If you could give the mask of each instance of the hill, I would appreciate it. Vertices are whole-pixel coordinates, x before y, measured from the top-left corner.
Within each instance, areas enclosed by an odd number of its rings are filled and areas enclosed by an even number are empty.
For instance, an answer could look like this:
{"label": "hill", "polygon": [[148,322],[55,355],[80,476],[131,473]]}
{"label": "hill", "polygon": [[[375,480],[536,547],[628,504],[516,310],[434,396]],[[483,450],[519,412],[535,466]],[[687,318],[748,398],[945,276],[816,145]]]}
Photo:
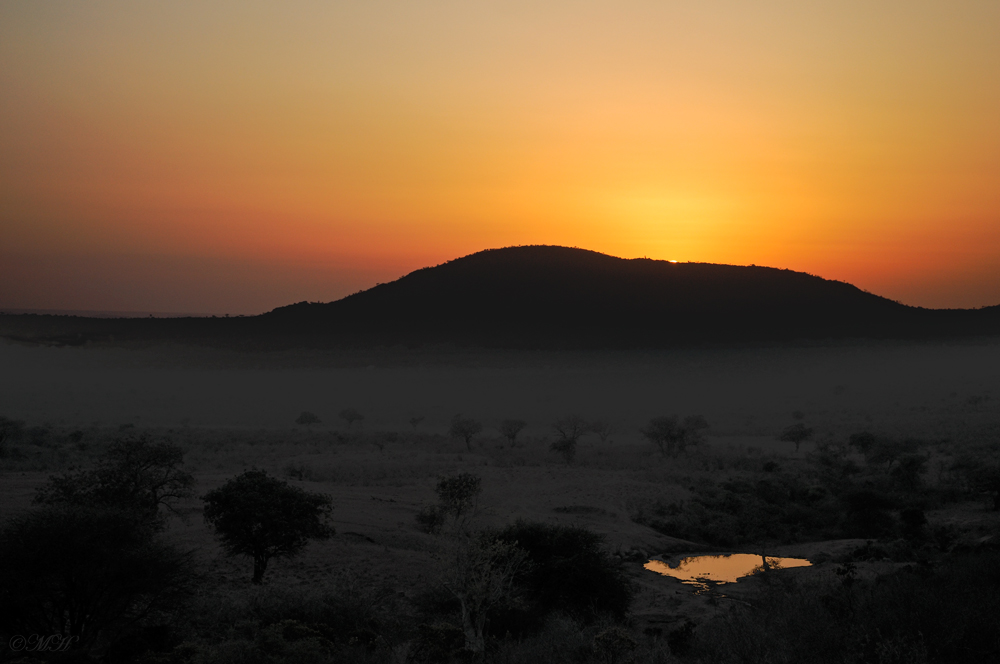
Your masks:
{"label": "hill", "polygon": [[933,310],[910,307],[860,290],[849,284],[777,268],[623,259],[587,250],[550,246],[530,246],[487,250],[421,270],[331,303],[297,303],[258,316],[242,318],[98,319],[72,317],[1,317],[0,335],[64,344],[104,340],[154,339],[259,346],[455,343],[505,347],[660,347],[672,344],[766,342],[852,338],[926,338],[1000,334],[1000,306],[974,310]]}

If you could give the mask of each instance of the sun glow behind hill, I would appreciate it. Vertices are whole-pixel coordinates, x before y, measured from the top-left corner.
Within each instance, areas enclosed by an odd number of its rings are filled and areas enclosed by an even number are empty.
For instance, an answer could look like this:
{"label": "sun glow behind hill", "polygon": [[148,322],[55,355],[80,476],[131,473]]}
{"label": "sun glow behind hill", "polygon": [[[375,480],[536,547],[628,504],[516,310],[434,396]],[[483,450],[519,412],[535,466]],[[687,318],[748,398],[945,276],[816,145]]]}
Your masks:
{"label": "sun glow behind hill", "polygon": [[929,306],[979,306],[1000,302],[1000,124],[1000,44],[994,36],[1000,5],[983,1],[936,7],[901,2],[800,4],[771,1],[763,3],[551,3],[528,7],[441,2],[336,4],[168,3],[121,6],[104,3],[6,3],[0,8],[0,123],[0,307],[255,313],[296,300],[328,300],[491,245],[552,244],[580,246],[619,256],[781,266],[842,280],[906,303]]}

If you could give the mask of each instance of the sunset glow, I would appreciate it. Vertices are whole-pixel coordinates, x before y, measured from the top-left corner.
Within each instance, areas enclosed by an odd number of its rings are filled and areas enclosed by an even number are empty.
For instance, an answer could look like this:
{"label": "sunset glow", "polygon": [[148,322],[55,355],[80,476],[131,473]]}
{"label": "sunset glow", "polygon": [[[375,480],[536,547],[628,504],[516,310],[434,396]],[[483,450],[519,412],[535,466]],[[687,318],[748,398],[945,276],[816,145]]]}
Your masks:
{"label": "sunset glow", "polygon": [[185,2],[5,2],[0,10],[0,307],[254,313],[299,300],[331,300],[420,268],[490,247],[530,244],[573,245],[619,256],[786,267],[844,281],[911,305],[969,307],[1000,304],[1000,2],[981,0],[959,3],[768,2],[329,3]]}

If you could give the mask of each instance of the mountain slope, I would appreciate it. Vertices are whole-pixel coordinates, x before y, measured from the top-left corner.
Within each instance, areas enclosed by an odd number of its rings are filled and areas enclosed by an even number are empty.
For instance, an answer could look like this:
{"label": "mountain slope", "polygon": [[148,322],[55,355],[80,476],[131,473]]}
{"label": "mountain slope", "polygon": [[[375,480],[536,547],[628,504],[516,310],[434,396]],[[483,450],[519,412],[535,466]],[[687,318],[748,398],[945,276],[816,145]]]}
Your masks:
{"label": "mountain slope", "polygon": [[704,341],[778,341],[796,338],[879,337],[947,334],[962,328],[961,316],[909,307],[865,292],[851,285],[792,271],[767,268],[617,258],[595,252],[562,247],[532,246],[487,250],[412,273],[392,283],[384,284],[329,304],[300,303],[272,311],[265,318],[332,334],[360,335],[388,340],[477,342],[493,345],[632,346]]}
{"label": "mountain slope", "polygon": [[300,303],[279,308],[260,316],[240,318],[112,319],[48,316],[0,316],[0,336],[41,343],[80,344],[96,341],[164,340],[255,348],[338,345],[454,343],[504,347],[559,348],[661,347],[675,344],[770,342],[848,338],[934,338],[1000,334],[1000,306],[974,310],[930,310],[911,307],[865,292],[849,284],[782,269],[618,258],[586,250],[549,246],[532,246],[487,250],[415,272],[331,303]]}

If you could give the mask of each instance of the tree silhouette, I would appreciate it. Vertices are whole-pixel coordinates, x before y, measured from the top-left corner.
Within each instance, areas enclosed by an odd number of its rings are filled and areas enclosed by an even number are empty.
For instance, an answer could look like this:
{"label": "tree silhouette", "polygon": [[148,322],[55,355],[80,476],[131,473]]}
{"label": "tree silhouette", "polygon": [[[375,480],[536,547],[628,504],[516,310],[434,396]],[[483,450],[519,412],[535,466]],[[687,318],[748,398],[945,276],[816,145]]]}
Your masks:
{"label": "tree silhouette", "polygon": [[335,532],[325,521],[333,508],[329,496],[308,492],[272,477],[262,470],[250,470],[228,481],[222,486],[204,495],[204,518],[216,531],[228,556],[249,556],[253,561],[253,583],[261,584],[269,559],[294,556],[312,539],[327,539]]}
{"label": "tree silhouette", "polygon": [[435,491],[440,500],[442,510],[452,513],[456,521],[469,510],[474,508],[476,500],[481,493],[481,478],[471,473],[461,473],[451,477],[443,478],[437,483]]}
{"label": "tree silhouette", "polygon": [[364,421],[364,416],[360,411],[352,407],[351,407],[340,410],[339,417],[348,423],[348,429],[351,429],[354,422],[360,421]]}
{"label": "tree silhouette", "polygon": [[137,438],[125,438],[114,441],[95,469],[64,473],[53,477],[35,493],[34,503],[49,505],[68,504],[113,507],[126,510],[140,510],[156,518],[161,506],[171,510],[177,501],[191,495],[194,479],[190,474],[182,470],[183,452],[179,447],[166,443],[152,443],[145,435]]}
{"label": "tree silhouette", "polygon": [[525,421],[514,419],[506,419],[501,422],[498,428],[498,430],[508,441],[512,448],[515,444],[518,434],[528,425]]}
{"label": "tree silhouette", "polygon": [[471,441],[474,436],[482,431],[483,427],[481,423],[471,418],[462,418],[459,413],[452,419],[449,431],[450,436],[454,438],[461,438],[465,441],[468,451],[472,450],[471,445]]}
{"label": "tree silhouette", "polygon": [[813,429],[806,427],[803,423],[799,422],[785,428],[779,436],[779,440],[783,442],[790,442],[794,444],[796,453],[799,451],[801,443],[810,438],[813,433]]}
{"label": "tree silhouette", "polygon": [[414,416],[409,419],[409,422],[415,431],[420,423],[424,421],[425,417],[423,416]]}
{"label": "tree silhouette", "polygon": [[310,427],[312,425],[322,423],[319,417],[313,413],[308,411],[303,411],[298,417],[295,422],[298,425]]}
{"label": "tree silhouette", "polygon": [[491,609],[509,600],[516,591],[515,583],[517,576],[527,557],[527,553],[514,544],[500,540],[490,534],[483,534],[463,542],[458,548],[450,566],[450,575],[444,586],[459,601],[466,650],[480,655],[485,649],[484,629]]}
{"label": "tree silhouette", "polygon": [[608,439],[614,432],[614,428],[612,424],[600,421],[591,422],[590,431],[596,434],[602,443],[606,443]]}
{"label": "tree silhouette", "polygon": [[676,417],[659,416],[652,419],[640,432],[657,447],[662,455],[666,456],[674,454],[678,443],[683,436]]}

